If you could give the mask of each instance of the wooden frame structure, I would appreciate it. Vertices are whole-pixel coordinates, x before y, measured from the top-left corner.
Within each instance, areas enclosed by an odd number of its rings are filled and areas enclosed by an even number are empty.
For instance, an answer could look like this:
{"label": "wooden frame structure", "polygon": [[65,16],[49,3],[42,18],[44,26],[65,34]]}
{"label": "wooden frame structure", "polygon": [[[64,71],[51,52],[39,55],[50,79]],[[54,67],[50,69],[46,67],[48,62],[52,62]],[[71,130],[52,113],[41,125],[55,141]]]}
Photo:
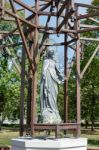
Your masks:
{"label": "wooden frame structure", "polygon": [[[9,37],[16,34],[20,35],[22,42],[20,43],[13,43],[13,42],[9,45],[1,45],[0,48],[5,47],[10,55],[11,55],[8,49],[8,47],[19,45],[23,44],[22,54],[21,67],[21,71],[15,62],[13,62],[21,76],[21,93],[20,98],[21,96],[20,103],[20,136],[23,136],[24,128],[28,128],[31,128],[31,135],[35,135],[35,130],[56,130],[56,138],[58,135],[60,130],[64,130],[71,129],[77,131],[77,136],[80,136],[80,125],[81,121],[80,114],[80,81],[91,62],[96,53],[99,49],[99,44],[82,72],[80,70],[80,64],[81,42],[82,40],[93,41],[99,41],[99,39],[88,38],[84,37],[80,37],[81,33],[95,30],[99,30],[99,21],[91,17],[99,16],[99,7],[85,4],[78,3],[74,3],[74,0],[38,0],[32,1],[34,7],[27,5],[23,0],[9,0],[9,3],[12,9],[8,10],[5,7],[6,0],[2,0],[2,2],[0,6],[1,20],[8,21],[16,22],[16,28],[12,31],[0,31],[0,34],[3,40],[5,37]],[[60,124],[40,124],[36,123],[36,107],[37,85],[37,66],[40,57],[44,52],[48,46],[64,46],[64,75],[68,78],[64,83],[64,123]],[[70,75],[71,69],[68,73],[68,47],[70,47],[70,44],[75,42],[76,46],[76,50],[74,47],[74,49],[76,56],[76,68],[77,76],[76,80],[77,108],[77,119],[76,123],[68,123],[68,80]],[[27,123],[26,127],[25,127],[24,122],[24,92],[26,71],[25,68],[25,62],[27,56],[29,62],[28,79],[27,77],[28,83],[28,91],[27,114]],[[57,35],[63,34],[65,40],[61,43],[48,43],[48,39],[50,35]],[[79,14],[78,9],[80,7],[91,8],[97,10],[93,13],[85,14]],[[22,10],[27,10],[30,12],[28,16],[23,18],[18,15],[18,9],[16,8],[16,4],[20,5]],[[81,21],[83,19],[89,19],[98,25],[92,25],[82,24]],[[45,26],[40,24],[40,16],[46,16],[47,18]],[[55,28],[54,26],[50,26],[49,21],[54,17],[56,20]],[[42,33],[43,35],[41,43],[39,43],[38,33]],[[29,39],[26,34],[28,32]],[[7,17],[6,14],[10,16],[12,17]],[[71,62],[71,66],[74,64]],[[26,43],[29,42],[29,44]]]}

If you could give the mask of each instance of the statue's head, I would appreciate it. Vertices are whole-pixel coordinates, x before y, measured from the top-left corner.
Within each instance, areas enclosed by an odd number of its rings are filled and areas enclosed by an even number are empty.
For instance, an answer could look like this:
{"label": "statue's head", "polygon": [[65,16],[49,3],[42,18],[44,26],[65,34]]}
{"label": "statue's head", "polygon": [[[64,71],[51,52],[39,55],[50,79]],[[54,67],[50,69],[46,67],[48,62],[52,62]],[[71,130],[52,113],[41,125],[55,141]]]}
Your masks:
{"label": "statue's head", "polygon": [[47,58],[49,58],[53,59],[54,55],[54,50],[52,49],[48,49],[47,54]]}

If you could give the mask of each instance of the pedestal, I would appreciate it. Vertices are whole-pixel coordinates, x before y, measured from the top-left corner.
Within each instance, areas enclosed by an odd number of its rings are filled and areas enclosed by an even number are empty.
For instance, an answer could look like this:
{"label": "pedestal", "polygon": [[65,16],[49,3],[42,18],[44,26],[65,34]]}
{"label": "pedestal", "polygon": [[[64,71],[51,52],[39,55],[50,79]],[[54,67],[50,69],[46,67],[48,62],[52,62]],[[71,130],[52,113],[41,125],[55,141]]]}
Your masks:
{"label": "pedestal", "polygon": [[12,142],[12,150],[87,150],[87,139],[85,138],[68,138],[52,139],[41,139],[37,138],[39,139],[34,138],[36,139],[31,138],[29,139],[23,138],[19,138],[17,139],[13,139]]}

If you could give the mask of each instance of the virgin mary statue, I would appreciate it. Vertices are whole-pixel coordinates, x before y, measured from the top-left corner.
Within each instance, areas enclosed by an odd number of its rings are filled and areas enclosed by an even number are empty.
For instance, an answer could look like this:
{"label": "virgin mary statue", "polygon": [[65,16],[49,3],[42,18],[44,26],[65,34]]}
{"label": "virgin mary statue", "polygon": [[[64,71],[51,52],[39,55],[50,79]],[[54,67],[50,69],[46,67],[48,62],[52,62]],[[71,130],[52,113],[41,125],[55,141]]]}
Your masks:
{"label": "virgin mary statue", "polygon": [[59,113],[57,105],[58,86],[59,83],[60,85],[63,81],[63,77],[60,72],[56,66],[56,64],[53,58],[54,54],[54,51],[53,50],[49,50],[47,53],[47,55],[44,61],[42,74],[41,83],[40,99],[41,101],[41,110],[42,122],[45,123],[51,124],[52,123],[61,123],[62,121],[60,116]]}

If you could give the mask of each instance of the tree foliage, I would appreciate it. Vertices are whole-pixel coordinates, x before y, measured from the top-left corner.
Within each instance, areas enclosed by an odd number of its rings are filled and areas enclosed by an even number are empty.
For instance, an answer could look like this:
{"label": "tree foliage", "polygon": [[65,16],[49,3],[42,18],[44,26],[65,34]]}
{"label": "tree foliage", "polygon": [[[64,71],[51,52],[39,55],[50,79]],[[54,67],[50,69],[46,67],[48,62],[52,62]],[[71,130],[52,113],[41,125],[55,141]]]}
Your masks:
{"label": "tree foliage", "polygon": [[[90,121],[92,124],[92,131],[93,129],[94,123],[99,120],[99,53],[97,53],[81,80],[81,119],[83,119],[86,121]],[[68,97],[69,103],[69,121],[72,121],[76,120],[76,82],[76,65],[74,61],[74,65],[72,69],[71,75],[69,81]],[[81,58],[81,71],[83,70],[88,61],[92,55],[98,44],[98,42],[92,42],[86,41],[88,42],[84,42],[83,49],[83,58]],[[60,87],[59,102],[59,108],[62,115],[64,118],[63,109],[63,102],[64,96],[63,87]],[[86,32],[82,34],[82,36],[92,38],[98,38],[99,36],[99,32],[98,30],[96,31]],[[98,24],[93,21],[89,20],[83,20],[82,23],[92,25],[96,25]],[[93,5],[98,6],[99,6],[99,1],[97,0],[93,0],[92,3]],[[91,8],[87,10],[88,13],[97,12],[97,10]],[[99,17],[94,17],[94,19],[99,20]]]}
{"label": "tree foliage", "polygon": [[[11,61],[6,52],[3,50],[0,54],[0,113],[2,114],[3,118],[7,117],[11,119],[14,119],[19,117],[19,110],[20,90],[20,77],[11,63]],[[81,118],[89,121],[91,121],[93,125],[95,121],[99,119],[99,68],[99,59],[98,52],[84,75],[83,79],[81,81]],[[72,120],[76,120],[76,64],[74,63],[69,82],[68,97],[69,95],[69,120],[74,121]],[[96,47],[98,43],[94,42],[88,42],[84,44],[83,53],[83,58],[81,61],[81,72],[88,61]],[[64,94],[63,85],[59,87],[58,105],[61,116],[64,118],[64,110],[63,112],[64,104]],[[43,60],[42,57],[39,65],[38,68],[38,86],[37,107],[37,111],[39,114],[40,110],[40,81],[42,69],[42,64]],[[10,31],[16,27],[15,23],[2,21],[0,23],[0,30]],[[99,36],[99,31],[94,31],[90,32],[87,32],[81,35],[89,37],[98,38]],[[13,56],[16,56],[17,52],[20,51],[18,46],[17,48],[13,50],[13,48],[9,49],[11,50]],[[90,25],[98,25],[94,22],[89,20],[84,20],[83,23],[86,23]],[[11,37],[15,43],[19,41],[19,37],[15,36]],[[91,4],[99,6],[99,0],[94,0]],[[91,13],[96,11],[96,9],[88,9],[88,12]],[[99,17],[95,17],[95,19],[99,20]],[[6,2],[6,7],[10,7],[9,6]],[[0,44],[2,44],[2,41],[0,41]],[[23,15],[23,12],[20,14]]]}
{"label": "tree foliage", "polygon": [[[9,55],[8,54],[5,48],[2,48],[0,52],[0,115],[2,115],[3,121],[5,117],[6,117],[10,119],[17,119],[19,116],[19,109],[20,91],[20,76],[17,72],[13,65]],[[1,20],[0,23],[0,31],[9,31],[13,30],[16,26],[14,22],[5,21]],[[10,48],[9,49],[12,55],[12,57],[15,57],[17,63],[16,54],[16,52],[17,54],[19,50],[20,52],[20,47],[12,48],[14,47]],[[13,36],[9,37],[11,38],[13,42],[18,43],[19,41],[19,36]],[[0,43],[2,46],[3,42],[4,41],[5,41],[5,45],[10,44],[8,41],[8,38],[7,38],[3,40],[1,38]],[[6,2],[6,8],[8,9],[10,7],[8,2]]]}

